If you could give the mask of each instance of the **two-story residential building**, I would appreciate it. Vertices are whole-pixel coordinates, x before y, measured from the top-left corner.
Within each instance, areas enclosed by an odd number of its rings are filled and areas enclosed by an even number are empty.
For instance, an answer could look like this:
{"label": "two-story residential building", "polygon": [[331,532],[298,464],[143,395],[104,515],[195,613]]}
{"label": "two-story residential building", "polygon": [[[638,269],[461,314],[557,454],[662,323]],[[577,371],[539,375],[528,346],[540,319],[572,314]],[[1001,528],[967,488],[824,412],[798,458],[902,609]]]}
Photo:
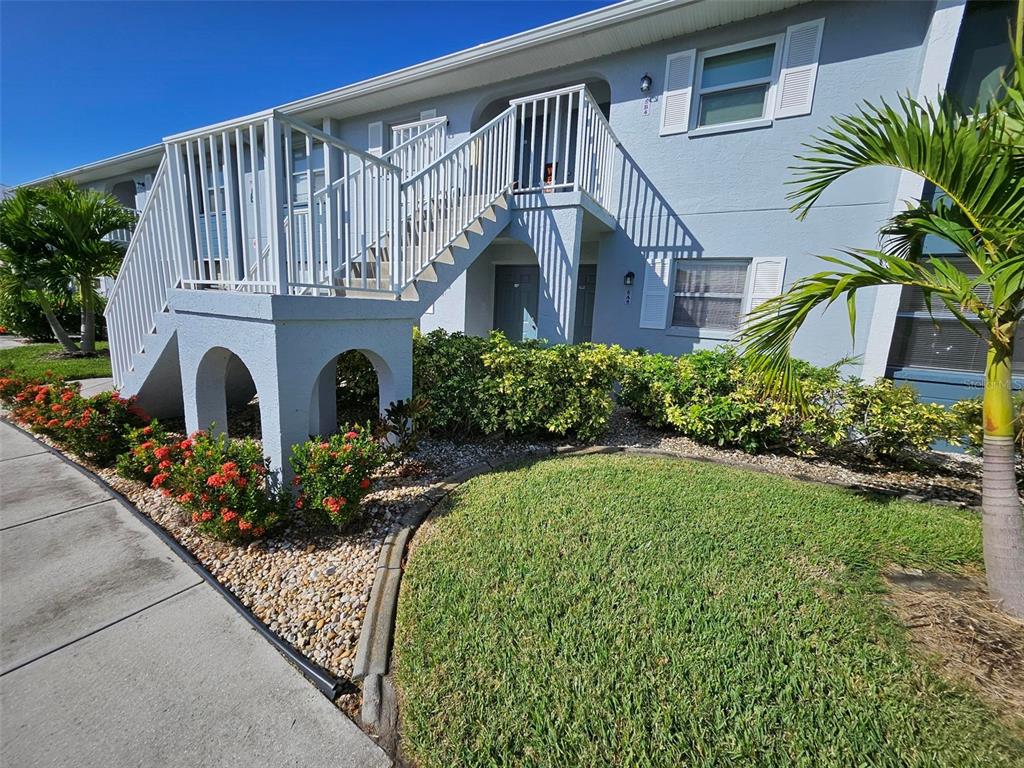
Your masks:
{"label": "two-story residential building", "polygon": [[[361,349],[377,367],[383,404],[410,394],[412,326],[563,342],[590,340],[679,354],[732,341],[748,310],[821,266],[814,255],[876,245],[881,222],[908,201],[929,193],[917,177],[885,170],[859,172],[829,190],[804,222],[790,214],[786,182],[802,143],[834,116],[900,93],[931,98],[948,85],[969,100],[991,85],[1006,61],[1009,2],[808,2],[804,0],[631,0],[262,112],[165,138],[163,143],[62,174],[108,192],[143,212],[106,310],[116,383],[155,411],[184,407],[189,428],[225,423],[227,400],[259,392],[265,446],[278,467],[291,443],[333,426],[334,359],[348,349]],[[865,292],[857,298],[861,327],[851,340],[845,308],[825,310],[797,336],[794,354],[818,364],[856,355],[859,374],[912,380],[934,397],[962,396],[979,378],[978,342],[940,318],[938,332],[917,298],[896,290]]]}

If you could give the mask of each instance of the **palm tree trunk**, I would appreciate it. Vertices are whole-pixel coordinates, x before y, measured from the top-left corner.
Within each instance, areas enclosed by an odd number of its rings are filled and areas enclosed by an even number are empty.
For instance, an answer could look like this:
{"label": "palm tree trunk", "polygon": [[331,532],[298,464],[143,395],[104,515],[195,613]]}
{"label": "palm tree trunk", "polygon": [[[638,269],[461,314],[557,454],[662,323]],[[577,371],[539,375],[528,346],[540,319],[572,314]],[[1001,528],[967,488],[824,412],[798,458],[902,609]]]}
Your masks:
{"label": "palm tree trunk", "polygon": [[95,305],[94,294],[91,288],[91,281],[88,277],[80,276],[79,281],[81,300],[81,350],[86,353],[95,353]]}
{"label": "palm tree trunk", "polygon": [[78,349],[54,313],[52,305],[43,289],[36,289],[35,293],[37,301],[55,337],[61,345],[65,352],[73,353],[78,351]]}
{"label": "palm tree trunk", "polygon": [[983,450],[983,547],[988,586],[991,596],[1002,603],[1004,610],[1013,615],[1024,618],[1024,521],[1015,476],[1014,410],[1012,400],[1012,350],[1000,350],[990,343],[987,362],[983,407],[984,427]]}

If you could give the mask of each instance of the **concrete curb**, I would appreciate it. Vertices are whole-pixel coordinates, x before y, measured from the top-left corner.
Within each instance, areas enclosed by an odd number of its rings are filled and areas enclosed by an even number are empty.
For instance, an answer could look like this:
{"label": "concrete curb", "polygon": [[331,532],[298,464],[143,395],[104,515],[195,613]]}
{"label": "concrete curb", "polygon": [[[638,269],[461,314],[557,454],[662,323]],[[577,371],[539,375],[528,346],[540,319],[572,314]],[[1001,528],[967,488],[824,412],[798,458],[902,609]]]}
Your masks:
{"label": "concrete curb", "polygon": [[551,448],[535,448],[474,465],[449,476],[426,492],[426,499],[405,514],[400,529],[386,537],[380,555],[355,659],[353,679],[363,681],[362,724],[377,733],[379,745],[397,760],[398,738],[398,721],[397,700],[390,677],[393,634],[405,552],[416,531],[425,520],[434,518],[440,504],[463,483],[475,477],[520,463],[550,457],[621,454],[706,463],[793,479],[818,485],[860,492],[868,492],[895,499],[945,506],[952,504],[940,499],[925,499],[919,495],[890,493],[856,484],[832,482],[806,476],[782,474],[763,467],[707,457],[686,456],[669,451],[650,448],[607,445],[564,445]]}

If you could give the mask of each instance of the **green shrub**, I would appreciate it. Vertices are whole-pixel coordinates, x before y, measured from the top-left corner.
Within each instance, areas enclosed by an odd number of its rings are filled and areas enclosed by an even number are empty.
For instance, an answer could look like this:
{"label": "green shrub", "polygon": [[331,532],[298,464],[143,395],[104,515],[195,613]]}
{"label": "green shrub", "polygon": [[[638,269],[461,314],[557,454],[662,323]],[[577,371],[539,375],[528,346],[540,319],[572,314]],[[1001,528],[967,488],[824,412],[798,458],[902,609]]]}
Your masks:
{"label": "green shrub", "polygon": [[[980,452],[982,447],[984,433],[983,420],[982,397],[958,401],[951,407],[956,419],[955,431],[960,436],[963,443],[973,452]],[[1018,451],[1024,452],[1024,391],[1014,393],[1014,406],[1017,412],[1015,423],[1015,432]]]}
{"label": "green shrub", "polygon": [[765,395],[748,373],[744,360],[729,347],[677,357],[634,352],[624,355],[620,401],[653,426],[671,429],[702,443],[740,448],[748,452],[787,447],[801,454],[826,453],[897,462],[912,462],[938,440],[957,441],[958,417],[940,405],[919,402],[916,390],[881,379],[870,385],[842,379],[834,368],[820,368],[798,362],[797,376],[804,393],[805,410]]}
{"label": "green shrub", "polygon": [[590,343],[544,346],[537,342],[511,343],[499,332],[490,336],[484,358],[487,374],[480,390],[480,426],[485,433],[504,432],[523,435],[546,434],[562,436],[573,435],[584,441],[594,440],[605,430],[614,406],[612,392],[619,375],[621,348]]}
{"label": "green shrub", "polygon": [[157,473],[166,471],[177,461],[182,459],[183,444],[186,450],[192,444],[188,440],[176,440],[156,419],[148,425],[129,430],[127,435],[128,449],[119,455],[116,462],[117,471],[121,476],[149,484]]}
{"label": "green shrub", "polygon": [[366,407],[378,408],[378,382],[376,372],[368,358],[358,351],[351,350],[340,355],[337,360],[336,376],[337,380],[337,401],[339,408]]}
{"label": "green shrub", "polygon": [[[13,292],[0,292],[0,326],[4,326],[9,333],[35,341],[42,342],[55,340],[51,329],[39,305],[27,293]],[[77,294],[70,292],[50,295],[55,314],[63,327],[71,334],[77,334],[81,324],[81,308]],[[104,302],[101,298],[96,311],[97,339],[106,338],[103,311]]]}
{"label": "green shrub", "polygon": [[619,400],[653,426],[670,428],[697,441],[722,446],[734,446],[750,452],[776,447],[787,441],[797,422],[793,405],[762,397],[735,351],[726,348],[698,352],[677,358],[634,351],[623,356],[622,382]]}
{"label": "green shrub", "polygon": [[[6,376],[0,379],[0,394],[6,402],[13,404],[12,414],[14,418],[34,431],[48,436],[68,450],[101,466],[111,466],[129,446],[128,435],[130,430],[142,423],[142,414],[135,406],[133,400],[121,398],[113,392],[102,393],[90,398],[81,398],[78,383],[64,383],[58,380]],[[21,390],[16,391],[20,382]]]}
{"label": "green shrub", "polygon": [[357,426],[325,439],[315,439],[293,446],[290,463],[295,475],[292,482],[300,491],[295,505],[314,523],[342,527],[352,519],[359,510],[359,502],[371,487],[373,474],[387,461],[387,453],[380,443],[364,428]]}
{"label": "green shrub", "polygon": [[513,343],[496,331],[487,339],[438,331],[414,338],[414,392],[430,403],[421,419],[426,431],[451,436],[504,433],[516,435],[548,434],[562,436],[573,435],[583,440],[592,440],[602,432],[614,407],[612,391],[618,376],[620,348],[594,344],[547,346],[537,341]]}
{"label": "green shrub", "polygon": [[425,398],[429,404],[421,419],[422,427],[426,432],[453,437],[460,437],[480,429],[480,410],[481,387],[487,375],[483,358],[489,344],[488,339],[437,330],[424,335],[415,333],[413,343],[413,360],[414,394]]}

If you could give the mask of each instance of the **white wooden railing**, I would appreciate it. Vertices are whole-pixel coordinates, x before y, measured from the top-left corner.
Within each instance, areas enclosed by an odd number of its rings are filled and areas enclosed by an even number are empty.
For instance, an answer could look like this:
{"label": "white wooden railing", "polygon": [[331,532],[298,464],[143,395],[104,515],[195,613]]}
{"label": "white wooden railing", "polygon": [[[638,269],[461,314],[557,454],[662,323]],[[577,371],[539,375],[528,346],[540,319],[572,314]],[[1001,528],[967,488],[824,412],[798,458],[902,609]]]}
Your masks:
{"label": "white wooden railing", "polygon": [[405,182],[401,189],[402,233],[402,262],[401,285],[408,284],[447,247],[500,196],[511,189],[514,152],[515,109],[509,108],[472,134],[455,148]]}
{"label": "white wooden railing", "polygon": [[513,100],[511,104],[516,112],[517,141],[514,191],[518,194],[567,191],[584,191],[607,209],[611,210],[618,141],[598,105],[584,84]]}
{"label": "white wooden railing", "polygon": [[116,280],[109,294],[105,311],[114,381],[117,388],[123,385],[125,372],[132,368],[134,356],[143,351],[147,334],[154,332],[157,315],[166,310],[169,291],[181,285],[182,267],[186,256],[175,233],[177,211],[167,170],[166,156],[160,164],[152,189],[137,223]]}
{"label": "white wooden railing", "polygon": [[167,139],[164,158],[133,235],[107,307],[115,379],[120,386],[166,305],[169,291],[176,287],[331,297],[357,291],[398,295],[502,195],[579,190],[612,211],[618,143],[605,117],[584,85],[514,100],[506,110],[448,151],[446,119],[421,121],[410,135],[381,158],[354,148],[311,125],[276,112]]}
{"label": "white wooden railing", "polygon": [[401,168],[403,180],[407,180],[445,154],[447,133],[447,118],[442,117],[416,123],[408,126],[395,129],[394,134],[399,140],[392,149],[382,155],[382,159]]}

